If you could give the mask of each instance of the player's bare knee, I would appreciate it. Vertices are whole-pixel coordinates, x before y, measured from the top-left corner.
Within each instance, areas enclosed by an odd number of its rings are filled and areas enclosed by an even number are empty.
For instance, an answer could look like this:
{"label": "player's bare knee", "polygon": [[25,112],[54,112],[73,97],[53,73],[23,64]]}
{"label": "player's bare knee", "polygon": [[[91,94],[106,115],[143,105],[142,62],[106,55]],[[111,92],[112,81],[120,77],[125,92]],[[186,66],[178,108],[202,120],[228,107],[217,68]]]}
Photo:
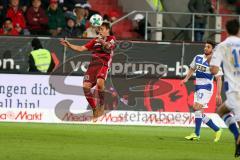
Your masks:
{"label": "player's bare knee", "polygon": [[195,102],[193,105],[193,109],[196,110],[197,106],[197,104]]}
{"label": "player's bare knee", "polygon": [[103,79],[99,79],[98,78],[97,82],[96,86],[97,84],[97,89],[101,91],[105,90],[104,89],[104,84],[105,80]]}
{"label": "player's bare knee", "polygon": [[193,106],[193,108],[195,111],[200,110],[203,106],[203,105],[195,102]]}
{"label": "player's bare knee", "polygon": [[91,88],[91,85],[87,83],[85,83],[84,82],[83,87],[84,92],[90,92]]}
{"label": "player's bare knee", "polygon": [[84,92],[90,92],[91,89],[88,87],[83,87]]}
{"label": "player's bare knee", "polygon": [[97,84],[97,89],[101,91],[105,90],[104,89],[104,85],[102,84]]}

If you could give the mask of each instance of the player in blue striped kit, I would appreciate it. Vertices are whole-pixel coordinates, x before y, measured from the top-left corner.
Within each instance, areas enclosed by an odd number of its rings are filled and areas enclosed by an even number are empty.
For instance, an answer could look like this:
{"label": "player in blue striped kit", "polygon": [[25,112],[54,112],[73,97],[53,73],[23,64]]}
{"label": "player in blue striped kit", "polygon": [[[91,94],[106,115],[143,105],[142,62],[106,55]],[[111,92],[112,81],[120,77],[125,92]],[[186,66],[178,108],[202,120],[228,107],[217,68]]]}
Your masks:
{"label": "player in blue striped kit", "polygon": [[[216,132],[214,142],[218,142],[220,138],[222,133],[222,129],[221,129],[208,117],[204,114],[204,109],[208,107],[208,104],[212,96],[213,92],[213,82],[214,76],[210,71],[209,62],[211,58],[215,45],[212,41],[207,41],[204,48],[204,54],[198,55],[195,56],[191,64],[190,63],[190,68],[186,76],[181,82],[181,84],[186,83],[195,71],[196,73],[196,81],[194,99],[194,103],[193,107],[195,111],[195,132],[185,137],[185,139],[190,140],[199,140],[200,138],[200,131],[202,122],[203,122],[208,126]],[[217,94],[216,99],[218,104],[222,103],[221,93],[222,83],[221,76],[223,75],[222,71],[219,71],[217,75],[215,77],[217,81]]]}

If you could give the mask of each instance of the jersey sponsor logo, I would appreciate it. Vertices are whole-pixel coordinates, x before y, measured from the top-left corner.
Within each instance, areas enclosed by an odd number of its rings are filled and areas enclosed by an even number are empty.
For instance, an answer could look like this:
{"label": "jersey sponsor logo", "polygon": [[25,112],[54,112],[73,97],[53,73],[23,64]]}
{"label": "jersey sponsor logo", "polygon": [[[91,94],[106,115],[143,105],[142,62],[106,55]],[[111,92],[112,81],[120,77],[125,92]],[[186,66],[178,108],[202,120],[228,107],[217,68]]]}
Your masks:
{"label": "jersey sponsor logo", "polygon": [[196,68],[198,71],[206,72],[207,68],[206,67],[201,65],[197,65]]}
{"label": "jersey sponsor logo", "polygon": [[24,111],[16,112],[8,111],[8,112],[0,114],[0,120],[24,120],[31,121],[38,120],[42,120],[43,116],[43,113],[36,112],[32,113],[27,112],[29,111]]}

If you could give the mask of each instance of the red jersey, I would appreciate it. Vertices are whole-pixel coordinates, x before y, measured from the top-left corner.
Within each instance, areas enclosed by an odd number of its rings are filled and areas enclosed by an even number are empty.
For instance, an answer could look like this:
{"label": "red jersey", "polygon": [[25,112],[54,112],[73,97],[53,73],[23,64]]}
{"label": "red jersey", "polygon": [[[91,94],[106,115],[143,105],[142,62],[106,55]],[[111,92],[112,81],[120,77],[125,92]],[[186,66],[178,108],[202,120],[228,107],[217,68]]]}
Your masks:
{"label": "red jersey", "polygon": [[[45,13],[44,9],[40,8],[39,9],[36,13],[36,11],[34,11],[33,7],[30,7],[27,12],[26,17],[27,23],[28,21],[28,26],[30,30],[44,30],[47,28],[45,27],[48,23],[48,18],[46,14]],[[34,20],[35,18],[39,20],[35,21]]]}
{"label": "red jersey", "polygon": [[115,47],[116,40],[115,36],[108,36],[105,38],[105,42],[109,42],[109,46],[110,45],[108,49],[104,48],[104,47],[99,41],[98,43],[98,38],[95,38],[88,42],[85,46],[88,50],[92,51],[92,62],[90,63],[98,63],[102,64],[103,63],[104,65],[109,67],[111,63],[113,54],[113,51]]}
{"label": "red jersey", "polygon": [[13,23],[13,25],[15,28],[18,24],[22,29],[26,28],[25,18],[21,9],[19,9],[15,12],[13,8],[11,6],[7,11],[6,17],[9,18],[11,18]]}
{"label": "red jersey", "polygon": [[2,27],[0,30],[0,35],[6,35],[18,36],[19,35],[18,31],[14,28],[6,34],[4,33],[4,29]]}

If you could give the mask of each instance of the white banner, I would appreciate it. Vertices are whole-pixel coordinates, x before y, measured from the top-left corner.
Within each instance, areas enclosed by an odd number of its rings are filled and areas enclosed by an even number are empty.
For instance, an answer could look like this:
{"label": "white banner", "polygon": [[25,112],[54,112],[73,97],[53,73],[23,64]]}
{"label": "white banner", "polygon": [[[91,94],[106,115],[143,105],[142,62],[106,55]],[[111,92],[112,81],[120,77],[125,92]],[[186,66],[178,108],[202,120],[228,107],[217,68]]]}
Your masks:
{"label": "white banner", "polygon": [[[92,111],[86,109],[88,105],[84,96],[75,94],[78,93],[82,93],[81,87],[83,77],[69,76],[64,80],[64,84],[62,84],[61,80],[64,76],[54,76],[53,81],[60,84],[53,86],[61,86],[59,90],[49,84],[49,76],[45,75],[26,75],[2,74],[0,81],[0,122],[30,122],[53,123],[69,123],[92,124],[125,125],[138,125],[161,126],[171,126],[194,127],[194,113],[174,112],[155,112],[133,111],[106,111],[105,115],[98,118],[97,122],[92,122]],[[208,116],[220,127],[226,127],[222,120],[218,115],[213,113],[214,114],[205,114]],[[68,88],[63,88],[70,85],[77,90],[68,90]],[[62,92],[66,92],[66,94],[56,92],[60,90]]]}
{"label": "white banner", "polygon": [[[0,83],[0,108],[16,108],[21,109],[19,108],[26,109],[54,109],[57,104],[63,100],[67,100],[68,99],[73,101],[71,108],[73,109],[86,110],[88,105],[87,101],[83,95],[74,95],[75,91],[72,95],[70,90],[65,92],[69,92],[70,94],[66,94],[60,93],[56,90],[62,90],[60,85],[65,86],[70,85],[74,86],[79,87],[79,93],[83,93],[82,88],[83,77],[75,76],[67,76],[66,80],[65,80],[64,84],[58,84],[59,89],[54,88],[54,86],[49,84],[49,77],[51,76],[45,75],[38,75],[6,74],[1,74]],[[57,83],[62,83],[61,80],[62,76],[53,76],[52,78],[55,80],[60,79]]]}

